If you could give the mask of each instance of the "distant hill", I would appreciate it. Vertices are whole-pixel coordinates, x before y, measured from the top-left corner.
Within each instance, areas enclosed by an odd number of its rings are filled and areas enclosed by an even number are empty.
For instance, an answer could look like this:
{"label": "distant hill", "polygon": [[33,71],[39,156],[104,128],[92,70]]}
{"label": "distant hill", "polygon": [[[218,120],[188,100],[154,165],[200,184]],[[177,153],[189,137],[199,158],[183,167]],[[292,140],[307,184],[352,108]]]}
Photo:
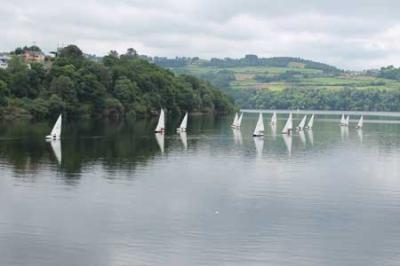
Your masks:
{"label": "distant hill", "polygon": [[330,65],[300,58],[286,57],[260,58],[254,55],[247,55],[242,59],[219,59],[215,58],[208,60],[196,58],[177,58],[173,59],[159,58],[152,58],[154,63],[167,68],[178,74],[189,74],[208,81],[233,98],[238,106],[242,108],[289,109],[351,110],[390,111],[400,111],[400,70],[391,66],[379,70],[362,72],[344,71]]}
{"label": "distant hill", "polygon": [[193,65],[207,67],[221,67],[225,68],[242,67],[254,66],[277,67],[283,67],[300,68],[320,70],[325,73],[336,74],[342,73],[343,71],[333,66],[326,64],[304,59],[292,57],[282,57],[260,58],[256,55],[247,54],[244,58],[235,59],[229,58],[220,59],[215,57],[209,60],[201,59],[197,57],[189,58],[191,57],[177,57],[173,59],[162,57],[153,57],[155,58],[145,57],[154,63],[163,67],[169,68],[184,67]]}

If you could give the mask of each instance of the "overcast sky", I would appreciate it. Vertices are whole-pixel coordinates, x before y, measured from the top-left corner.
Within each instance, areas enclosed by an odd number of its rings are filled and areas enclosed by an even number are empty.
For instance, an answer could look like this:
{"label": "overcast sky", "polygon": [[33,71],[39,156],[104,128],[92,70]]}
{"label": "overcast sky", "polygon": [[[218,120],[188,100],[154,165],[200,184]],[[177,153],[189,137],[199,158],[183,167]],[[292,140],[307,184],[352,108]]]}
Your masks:
{"label": "overcast sky", "polygon": [[36,44],[46,51],[54,50],[60,44],[77,44],[84,52],[105,55],[111,48],[121,52],[132,46],[141,54],[173,57],[178,56],[199,56],[203,58],[218,57],[230,57],[237,58],[249,53],[265,57],[280,56],[293,56],[316,60],[348,69],[363,69],[392,64],[396,66],[400,65],[400,1],[390,0],[373,1],[367,0],[338,0],[334,1],[302,0],[128,0],[73,0],[63,1],[41,0],[0,0],[0,51],[9,51],[18,46]]}

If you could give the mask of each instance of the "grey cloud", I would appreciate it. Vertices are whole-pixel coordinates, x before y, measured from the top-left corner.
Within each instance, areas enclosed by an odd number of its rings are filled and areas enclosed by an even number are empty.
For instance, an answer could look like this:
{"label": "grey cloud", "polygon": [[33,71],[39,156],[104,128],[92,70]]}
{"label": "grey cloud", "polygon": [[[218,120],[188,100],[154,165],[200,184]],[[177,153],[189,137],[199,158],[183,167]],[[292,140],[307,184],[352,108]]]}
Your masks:
{"label": "grey cloud", "polygon": [[120,0],[114,1],[98,0],[72,0],[54,5],[53,1],[47,0],[38,1],[34,6],[27,0],[17,0],[12,2],[0,0],[0,25],[3,35],[0,45],[0,50],[10,50],[20,45],[36,43],[47,51],[52,50],[59,44],[75,43],[90,53],[104,54],[113,48],[122,51],[131,46],[146,54],[164,56],[239,57],[247,53],[255,53],[261,56],[299,56],[337,65],[346,68],[358,68],[378,67],[384,64],[395,64],[400,47],[400,31],[396,12],[400,6],[399,2],[386,0],[378,2],[370,0],[336,1],[327,1],[307,0],[303,1],[223,0],[216,1],[206,0],[146,0]]}

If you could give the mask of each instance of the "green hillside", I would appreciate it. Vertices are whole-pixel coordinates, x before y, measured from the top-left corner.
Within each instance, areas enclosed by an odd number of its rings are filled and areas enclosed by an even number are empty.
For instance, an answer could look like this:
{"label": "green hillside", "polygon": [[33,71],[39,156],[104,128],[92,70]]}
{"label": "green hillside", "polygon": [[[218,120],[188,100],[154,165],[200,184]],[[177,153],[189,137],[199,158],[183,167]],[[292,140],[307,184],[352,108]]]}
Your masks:
{"label": "green hillside", "polygon": [[169,67],[173,72],[182,74],[184,73],[193,75],[210,82],[234,98],[237,104],[243,108],[271,108],[288,109],[292,108],[317,109],[396,111],[400,111],[400,70],[392,67],[384,68],[380,70],[359,72],[338,70],[338,68],[324,64],[302,59],[286,57],[282,58],[275,58],[275,64],[268,63],[268,59],[255,63],[246,65],[241,59],[235,60],[238,64],[228,67],[224,64],[212,64],[208,61],[199,60],[179,67]]}

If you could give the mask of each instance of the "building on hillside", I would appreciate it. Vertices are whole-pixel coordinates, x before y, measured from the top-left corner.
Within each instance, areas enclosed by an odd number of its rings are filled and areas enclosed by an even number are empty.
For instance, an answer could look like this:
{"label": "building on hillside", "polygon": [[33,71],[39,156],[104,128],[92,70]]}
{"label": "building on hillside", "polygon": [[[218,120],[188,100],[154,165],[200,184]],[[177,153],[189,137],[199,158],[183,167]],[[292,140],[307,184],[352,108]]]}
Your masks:
{"label": "building on hillside", "polygon": [[10,62],[10,56],[7,54],[1,54],[0,52],[0,68],[2,69],[6,69],[8,66],[9,60]]}
{"label": "building on hillside", "polygon": [[45,59],[45,56],[43,52],[39,51],[28,51],[28,50],[24,52],[23,57],[26,64],[34,62],[40,63],[44,63]]}

